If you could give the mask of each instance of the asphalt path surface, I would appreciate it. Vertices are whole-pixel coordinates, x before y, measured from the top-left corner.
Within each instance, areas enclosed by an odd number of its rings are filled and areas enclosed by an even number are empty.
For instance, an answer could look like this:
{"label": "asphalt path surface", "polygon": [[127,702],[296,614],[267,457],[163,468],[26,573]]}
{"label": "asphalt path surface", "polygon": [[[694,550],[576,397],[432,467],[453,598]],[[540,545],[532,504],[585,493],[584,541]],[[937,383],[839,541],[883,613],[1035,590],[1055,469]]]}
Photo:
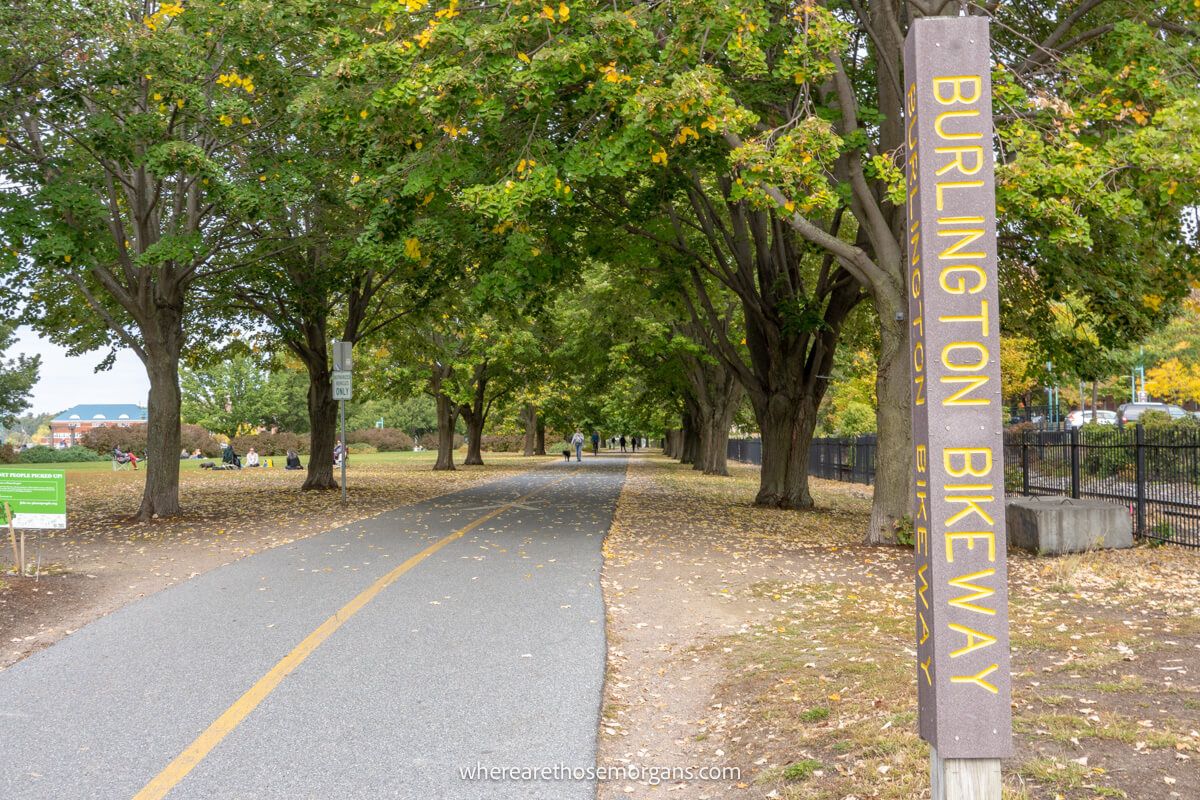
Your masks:
{"label": "asphalt path surface", "polygon": [[[547,798],[594,798],[594,780],[483,780],[462,777],[462,769],[592,768],[605,669],[604,610],[600,586],[601,548],[624,479],[625,459],[600,457],[553,465],[410,506],[248,557],[141,600],[89,625],[67,638],[0,673],[0,799],[133,798],[168,767],[249,691],[334,615],[340,624],[212,746],[189,772],[168,781],[170,800],[200,799]],[[343,621],[347,604],[425,549],[489,513],[491,517],[403,572]]]}

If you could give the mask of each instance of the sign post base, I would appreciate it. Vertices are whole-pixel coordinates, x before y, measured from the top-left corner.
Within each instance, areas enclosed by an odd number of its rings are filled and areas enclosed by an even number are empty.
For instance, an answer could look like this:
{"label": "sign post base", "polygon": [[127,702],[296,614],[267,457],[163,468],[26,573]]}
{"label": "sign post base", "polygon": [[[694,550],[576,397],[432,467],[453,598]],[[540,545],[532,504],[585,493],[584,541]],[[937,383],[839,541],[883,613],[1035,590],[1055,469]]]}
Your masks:
{"label": "sign post base", "polygon": [[1001,759],[940,759],[935,748],[930,749],[930,763],[932,800],[1002,800]]}

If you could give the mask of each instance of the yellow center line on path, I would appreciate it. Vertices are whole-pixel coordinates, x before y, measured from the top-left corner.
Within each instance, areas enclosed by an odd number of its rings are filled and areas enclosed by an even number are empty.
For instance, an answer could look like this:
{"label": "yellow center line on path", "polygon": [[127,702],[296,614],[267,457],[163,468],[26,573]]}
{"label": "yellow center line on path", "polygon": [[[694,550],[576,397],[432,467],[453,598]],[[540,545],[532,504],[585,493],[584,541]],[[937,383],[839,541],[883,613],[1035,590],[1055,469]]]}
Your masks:
{"label": "yellow center line on path", "polygon": [[299,666],[329,637],[387,587],[424,560],[476,528],[519,503],[566,479],[577,469],[493,510],[434,543],[382,576],[321,624],[240,697],[161,772],[134,796],[133,800],[161,800],[265,699],[285,677]]}

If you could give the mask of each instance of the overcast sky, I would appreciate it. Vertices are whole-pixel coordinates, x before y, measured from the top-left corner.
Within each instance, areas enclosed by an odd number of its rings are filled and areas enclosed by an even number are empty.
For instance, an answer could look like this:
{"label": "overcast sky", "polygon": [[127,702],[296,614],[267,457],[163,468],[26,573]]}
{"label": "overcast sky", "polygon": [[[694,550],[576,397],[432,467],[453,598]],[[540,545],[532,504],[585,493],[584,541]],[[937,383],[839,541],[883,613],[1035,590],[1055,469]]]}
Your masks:
{"label": "overcast sky", "polygon": [[21,326],[18,330],[18,340],[5,355],[10,358],[20,353],[42,355],[39,379],[32,392],[30,412],[39,413],[56,413],[77,404],[90,403],[133,403],[146,406],[149,386],[142,362],[129,350],[120,352],[111,370],[95,373],[95,367],[102,359],[107,351],[100,351],[77,357],[67,357],[65,350],[40,337],[27,327]]}

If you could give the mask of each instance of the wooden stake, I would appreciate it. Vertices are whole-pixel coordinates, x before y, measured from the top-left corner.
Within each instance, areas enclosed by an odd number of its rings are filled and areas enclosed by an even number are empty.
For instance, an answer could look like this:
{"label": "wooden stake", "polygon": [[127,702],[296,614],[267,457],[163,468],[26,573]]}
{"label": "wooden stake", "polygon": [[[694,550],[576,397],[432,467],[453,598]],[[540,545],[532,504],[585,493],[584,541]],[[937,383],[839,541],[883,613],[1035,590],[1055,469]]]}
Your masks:
{"label": "wooden stake", "polygon": [[1002,800],[1001,759],[941,759],[935,749],[931,749],[930,761],[932,800]]}
{"label": "wooden stake", "polygon": [[6,522],[9,529],[10,539],[13,551],[14,565],[14,569],[19,569],[19,557],[17,540],[13,523],[13,516],[9,503],[5,501],[4,507]]}
{"label": "wooden stake", "polygon": [[20,556],[19,573],[23,578],[26,574],[25,543],[26,539],[26,535],[23,528],[20,534]]}

